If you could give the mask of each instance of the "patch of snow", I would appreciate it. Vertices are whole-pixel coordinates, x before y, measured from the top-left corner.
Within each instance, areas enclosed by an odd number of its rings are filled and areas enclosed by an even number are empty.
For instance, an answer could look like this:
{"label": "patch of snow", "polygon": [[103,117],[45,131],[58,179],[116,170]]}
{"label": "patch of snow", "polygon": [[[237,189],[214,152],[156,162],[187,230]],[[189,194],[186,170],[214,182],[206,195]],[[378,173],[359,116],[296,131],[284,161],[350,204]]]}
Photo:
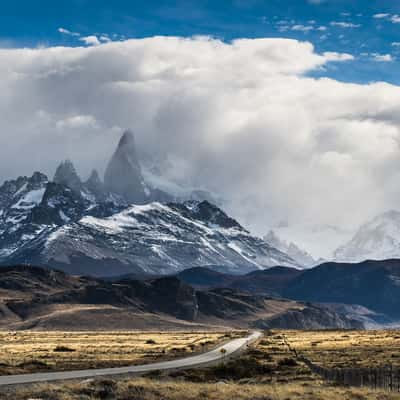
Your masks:
{"label": "patch of snow", "polygon": [[55,241],[67,233],[69,226],[64,226],[62,227],[57,229],[52,232],[48,237],[46,241],[46,249],[51,243],[51,242]]}
{"label": "patch of snow", "polygon": [[81,191],[80,192],[82,197],[90,202],[95,202],[95,196],[90,193],[87,192],[83,190]]}
{"label": "patch of snow", "polygon": [[259,269],[263,269],[257,262],[248,257],[245,253],[243,249],[234,242],[229,242],[228,244],[228,248],[229,247],[250,263],[251,263],[257,267]]}
{"label": "patch of snow", "polygon": [[19,189],[18,189],[16,193],[14,193],[13,197],[16,197],[24,191],[25,191],[26,187],[27,187],[27,183],[26,183]]}
{"label": "patch of snow", "polygon": [[86,216],[79,221],[82,225],[96,228],[100,228],[105,229],[107,233],[116,235],[124,231],[121,225],[121,219],[116,216],[111,217],[102,219],[90,216]]}
{"label": "patch of snow", "polygon": [[33,190],[27,193],[15,204],[10,208],[14,209],[19,209],[28,210],[33,208],[39,204],[40,204],[43,198],[46,188],[41,188],[43,189],[39,189]]}
{"label": "patch of snow", "polygon": [[60,209],[59,214],[61,219],[66,223],[70,222],[70,218],[61,210]]}

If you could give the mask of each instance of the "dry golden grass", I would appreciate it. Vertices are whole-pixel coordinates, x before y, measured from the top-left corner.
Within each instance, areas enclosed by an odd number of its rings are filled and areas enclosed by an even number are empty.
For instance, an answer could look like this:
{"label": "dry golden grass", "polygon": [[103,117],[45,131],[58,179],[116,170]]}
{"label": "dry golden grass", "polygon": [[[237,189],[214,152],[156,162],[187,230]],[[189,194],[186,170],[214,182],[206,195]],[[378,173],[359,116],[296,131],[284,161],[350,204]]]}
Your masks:
{"label": "dry golden grass", "polygon": [[162,382],[145,379],[125,379],[123,380],[106,380],[88,381],[77,383],[67,383],[62,385],[48,384],[36,385],[32,387],[22,387],[15,390],[10,389],[2,394],[4,400],[26,400],[30,399],[73,400],[113,399],[118,400],[221,400],[227,399],[242,400],[393,400],[398,399],[399,395],[370,390],[343,388],[324,385],[316,385],[312,386],[293,383],[285,385],[277,384],[249,384],[227,383],[210,384],[166,381]]}
{"label": "dry golden grass", "polygon": [[51,370],[66,370],[123,366],[137,364],[143,364],[162,359],[169,359],[187,356],[194,353],[206,351],[220,343],[245,334],[244,332],[132,332],[53,332],[20,331],[16,332],[0,332],[0,375]]}
{"label": "dry golden grass", "polygon": [[381,367],[390,364],[396,366],[400,366],[400,332],[387,330],[385,331],[285,331],[280,333],[285,335],[290,346],[314,362],[326,367]]}
{"label": "dry golden grass", "polygon": [[[243,356],[215,367],[166,373],[154,373],[142,378],[116,378],[78,381],[55,384],[43,384],[1,389],[0,398],[6,400],[26,400],[30,399],[57,400],[82,400],[103,399],[126,400],[222,400],[226,399],[243,400],[389,400],[400,399],[400,394],[368,389],[338,387],[322,380],[297,359],[286,343],[314,361],[331,366],[380,365],[387,355],[397,352],[397,333],[390,331],[373,332],[345,331],[280,331],[274,330],[266,332],[263,338]],[[174,348],[183,348],[187,351],[191,351],[190,344],[202,348],[201,343],[229,340],[224,333],[207,332],[185,333],[132,333],[54,333],[22,332],[17,335],[27,335],[25,339],[27,343],[22,348],[22,354],[36,340],[42,339],[41,346],[47,347],[46,339],[53,345],[79,348],[83,347],[80,351],[60,353],[59,365],[71,365],[69,358],[82,352],[82,357],[88,354],[97,354],[96,363],[102,356],[105,363],[118,363],[122,359],[126,360],[121,353],[135,349],[131,355],[139,363],[149,360],[161,351],[165,350],[164,357],[173,357],[175,352]],[[15,351],[24,343],[23,336],[5,339],[1,337]],[[237,336],[244,333],[236,332],[231,336]],[[367,353],[369,358],[365,359]]]}

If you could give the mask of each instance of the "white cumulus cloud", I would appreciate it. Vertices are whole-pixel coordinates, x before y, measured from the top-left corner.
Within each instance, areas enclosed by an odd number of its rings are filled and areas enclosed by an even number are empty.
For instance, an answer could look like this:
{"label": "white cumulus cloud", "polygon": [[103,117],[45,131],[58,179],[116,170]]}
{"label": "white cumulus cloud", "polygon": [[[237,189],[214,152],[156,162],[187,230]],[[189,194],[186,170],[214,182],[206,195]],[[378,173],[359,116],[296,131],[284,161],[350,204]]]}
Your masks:
{"label": "white cumulus cloud", "polygon": [[228,43],[209,38],[152,37],[143,39],[111,42],[89,47],[62,47],[30,49],[0,49],[0,114],[7,117],[0,119],[0,179],[7,179],[39,169],[51,175],[60,159],[72,158],[85,179],[92,167],[103,169],[124,128],[131,128],[136,134],[139,151],[147,165],[157,164],[165,177],[179,184],[201,187],[219,193],[226,201],[226,209],[255,232],[261,234],[279,221],[323,223],[346,226],[359,223],[377,212],[398,206],[400,198],[400,87],[386,83],[352,84],[325,78],[316,79],[308,76],[311,71],[322,68],[331,62],[352,62],[352,55],[332,52],[319,54],[311,43],[285,39],[241,39]]}
{"label": "white cumulus cloud", "polygon": [[93,35],[88,35],[90,36],[81,37],[79,40],[85,43],[86,45],[93,46],[99,45],[101,43],[97,36]]}

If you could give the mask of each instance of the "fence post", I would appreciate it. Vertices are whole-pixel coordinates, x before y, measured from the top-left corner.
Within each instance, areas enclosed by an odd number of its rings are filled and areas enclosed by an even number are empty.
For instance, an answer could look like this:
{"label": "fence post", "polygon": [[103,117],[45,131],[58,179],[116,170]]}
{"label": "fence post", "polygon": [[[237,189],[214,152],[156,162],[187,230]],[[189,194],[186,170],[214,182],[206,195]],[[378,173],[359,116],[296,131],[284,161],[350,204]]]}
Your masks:
{"label": "fence post", "polygon": [[393,391],[393,365],[391,362],[390,367],[390,391]]}

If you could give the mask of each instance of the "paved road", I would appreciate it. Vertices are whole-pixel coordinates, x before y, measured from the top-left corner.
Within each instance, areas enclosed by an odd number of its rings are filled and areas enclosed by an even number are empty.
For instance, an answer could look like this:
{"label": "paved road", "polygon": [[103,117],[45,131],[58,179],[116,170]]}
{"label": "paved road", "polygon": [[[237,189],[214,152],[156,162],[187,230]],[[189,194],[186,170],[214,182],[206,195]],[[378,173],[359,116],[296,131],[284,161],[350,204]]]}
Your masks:
{"label": "paved road", "polygon": [[[113,368],[97,369],[57,372],[26,374],[4,376],[0,376],[0,386],[43,382],[64,380],[92,378],[100,376],[131,375],[139,375],[157,370],[168,370],[185,369],[197,367],[208,366],[219,363],[223,358],[231,358],[241,353],[250,344],[256,341],[262,336],[261,332],[256,331],[247,337],[233,340],[209,352],[202,354],[181,359],[143,365]],[[225,353],[221,352],[221,349],[226,349]]]}

